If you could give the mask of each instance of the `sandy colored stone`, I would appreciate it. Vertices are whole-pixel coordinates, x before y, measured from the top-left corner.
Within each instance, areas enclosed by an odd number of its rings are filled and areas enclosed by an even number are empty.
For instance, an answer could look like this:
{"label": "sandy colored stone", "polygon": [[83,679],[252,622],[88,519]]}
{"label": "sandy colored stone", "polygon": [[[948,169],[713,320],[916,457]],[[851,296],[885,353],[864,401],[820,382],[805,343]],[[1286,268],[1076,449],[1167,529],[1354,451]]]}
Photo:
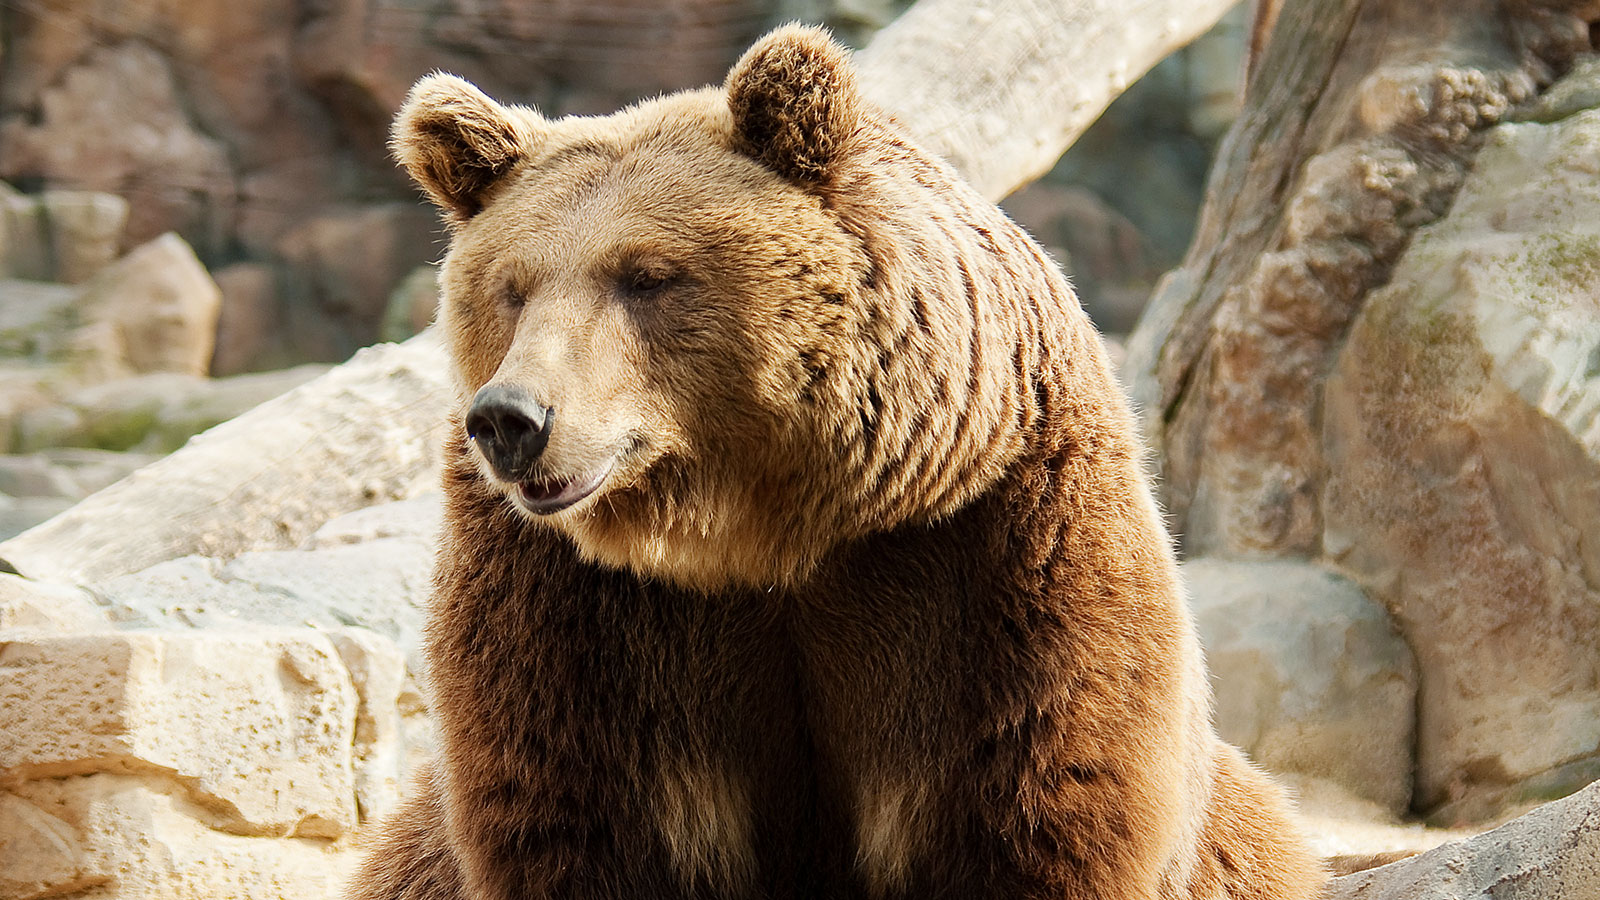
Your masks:
{"label": "sandy colored stone", "polygon": [[350,677],[328,637],[311,632],[258,629],[249,632],[107,632],[60,636],[16,634],[0,647],[0,785],[104,773],[173,778],[210,827],[239,835],[334,838],[353,828],[357,820],[352,752],[358,699]]}
{"label": "sandy colored stone", "polygon": [[130,204],[122,197],[108,192],[49,190],[42,194],[40,200],[49,230],[55,280],[71,284],[84,282],[119,257]]}
{"label": "sandy colored stone", "polygon": [[401,723],[401,696],[414,687],[408,683],[405,656],[394,642],[370,630],[352,627],[329,635],[356,687],[358,702],[354,734],[353,757],[358,812],[362,821],[374,821],[383,817],[397,805],[407,769],[408,755]]}
{"label": "sandy colored stone", "polygon": [[[348,841],[239,835],[217,830],[193,805],[184,786],[169,776],[98,773],[83,776],[27,782],[10,794],[0,792],[0,829],[25,816],[33,825],[32,838],[45,852],[33,857],[33,869],[12,870],[0,865],[0,899],[9,900],[60,895],[116,900],[334,900],[358,857]],[[55,843],[48,846],[36,836],[46,830]]]}
{"label": "sandy colored stone", "polygon": [[107,621],[104,608],[94,601],[91,594],[78,587],[29,580],[11,574],[0,574],[0,641],[6,640],[8,633],[20,630],[56,632],[67,632],[103,628]]}
{"label": "sandy colored stone", "polygon": [[1351,582],[1309,563],[1285,561],[1234,561],[1205,558],[1184,562],[1183,574],[1203,644],[1215,694],[1216,723],[1220,734],[1270,771],[1325,778],[1393,815],[1406,811],[1411,795],[1413,732],[1416,673],[1411,653],[1384,611]]}
{"label": "sandy colored stone", "polygon": [[92,867],[80,833],[68,823],[49,812],[16,795],[0,789],[0,897],[8,899],[48,896],[99,883],[104,880],[88,874]]}
{"label": "sandy colored stone", "polygon": [[1600,895],[1600,783],[1567,798],[1549,803],[1501,827],[1461,842],[1447,844],[1417,857],[1336,879],[1325,894],[1326,900],[1586,900]]}
{"label": "sandy colored stone", "polygon": [[110,325],[129,371],[138,373],[171,372],[200,375],[208,373],[220,303],[220,291],[192,250],[177,234],[167,233],[135,249],[112,266],[102,270],[88,285],[84,296],[85,318]]}
{"label": "sandy colored stone", "polygon": [[1600,111],[1586,111],[1546,124],[1509,124],[1492,130],[1447,219],[1420,231],[1386,287],[1372,294],[1353,323],[1326,389],[1324,436],[1329,472],[1324,496],[1324,552],[1388,606],[1417,656],[1419,670],[1417,804],[1445,823],[1490,816],[1500,809],[1567,793],[1600,775],[1600,483],[1600,164]]}

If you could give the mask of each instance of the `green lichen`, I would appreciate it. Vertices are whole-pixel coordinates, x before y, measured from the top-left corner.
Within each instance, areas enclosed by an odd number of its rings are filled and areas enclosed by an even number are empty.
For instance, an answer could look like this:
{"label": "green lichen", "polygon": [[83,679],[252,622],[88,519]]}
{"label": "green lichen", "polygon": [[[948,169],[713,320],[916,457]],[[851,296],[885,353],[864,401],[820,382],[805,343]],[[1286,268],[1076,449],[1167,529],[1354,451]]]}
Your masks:
{"label": "green lichen", "polygon": [[82,436],[83,446],[95,449],[118,451],[130,450],[141,444],[157,424],[159,412],[156,407],[146,407],[92,415]]}

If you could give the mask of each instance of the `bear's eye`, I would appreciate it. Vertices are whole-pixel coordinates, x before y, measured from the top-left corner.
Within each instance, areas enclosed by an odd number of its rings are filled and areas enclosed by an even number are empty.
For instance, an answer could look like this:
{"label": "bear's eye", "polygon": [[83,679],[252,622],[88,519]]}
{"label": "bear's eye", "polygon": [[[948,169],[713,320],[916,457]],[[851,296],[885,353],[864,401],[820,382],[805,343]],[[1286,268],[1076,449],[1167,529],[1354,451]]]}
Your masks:
{"label": "bear's eye", "polygon": [[621,285],[625,293],[641,296],[657,293],[668,287],[676,281],[676,274],[672,270],[660,267],[637,267],[626,271],[621,278]]}
{"label": "bear's eye", "polygon": [[499,298],[503,307],[513,312],[521,310],[527,303],[527,293],[516,286],[506,285],[499,292]]}

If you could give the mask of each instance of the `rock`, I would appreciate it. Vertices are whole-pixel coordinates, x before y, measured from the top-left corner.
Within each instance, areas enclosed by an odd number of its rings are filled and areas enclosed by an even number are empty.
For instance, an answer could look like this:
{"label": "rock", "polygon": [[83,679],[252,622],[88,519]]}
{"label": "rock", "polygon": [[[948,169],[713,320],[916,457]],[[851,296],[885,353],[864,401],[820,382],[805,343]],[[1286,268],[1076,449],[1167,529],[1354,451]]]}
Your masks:
{"label": "rock", "polygon": [[25,782],[10,793],[0,793],[0,898],[112,897],[116,900],[294,900],[338,897],[358,858],[346,843],[319,838],[281,838],[239,835],[217,830],[196,812],[183,785],[166,776],[98,773],[78,777]]}
{"label": "rock", "polygon": [[255,263],[238,263],[218,269],[213,275],[222,296],[210,372],[219,376],[233,375],[262,368],[261,364],[277,347],[280,337],[277,333],[281,319],[275,270],[268,265]]}
{"label": "rock", "polygon": [[0,277],[39,281],[49,281],[56,272],[50,252],[50,238],[44,214],[37,198],[24,195],[7,184],[0,182]]}
{"label": "rock", "polygon": [[1418,854],[1450,842],[1466,839],[1482,832],[1483,828],[1447,829],[1433,827],[1419,821],[1395,816],[1392,811],[1369,800],[1355,796],[1342,786],[1319,778],[1292,774],[1274,773],[1274,777],[1290,791],[1294,799],[1296,815],[1314,853],[1327,860],[1336,874],[1345,874]]}
{"label": "rock", "polygon": [[91,594],[81,588],[29,580],[8,574],[0,574],[0,635],[17,630],[52,632],[68,632],[104,628],[108,621],[103,607],[95,602]]}
{"label": "rock", "polygon": [[314,532],[302,545],[302,549],[323,549],[387,538],[403,538],[419,542],[428,547],[436,547],[443,522],[442,495],[435,490],[414,498],[379,504],[350,512],[332,519]]}
{"label": "rock", "polygon": [[1135,225],[1089,189],[1043,181],[1027,186],[1005,200],[1004,209],[1046,246],[1063,248],[1071,263],[1064,266],[1084,307],[1101,329],[1125,334],[1134,325],[1159,273],[1151,258],[1147,240]]}
{"label": "rock", "polygon": [[356,797],[362,821],[376,821],[391,811],[398,803],[404,778],[409,769],[408,749],[402,727],[402,694],[415,693],[415,686],[408,680],[404,656],[394,643],[370,631],[356,628],[333,633],[331,637],[356,687],[359,700],[355,724],[353,751]]}
{"label": "rock", "polygon": [[388,341],[404,340],[420,332],[433,322],[440,302],[440,288],[438,282],[438,267],[433,264],[416,268],[402,280],[389,297],[381,328],[381,339]]}
{"label": "rock", "polygon": [[1241,4],[1222,17],[1212,29],[1197,39],[1179,54],[1184,67],[1184,84],[1188,98],[1188,121],[1191,132],[1204,140],[1219,140],[1241,111],[1245,65],[1249,50],[1252,8]]}
{"label": "rock", "polygon": [[83,301],[85,317],[108,327],[127,369],[134,373],[170,372],[204,375],[209,369],[221,299],[219,290],[189,246],[175,234],[168,233],[139,247],[95,277],[87,286]]}
{"label": "rock", "polygon": [[9,793],[0,792],[0,896],[11,898],[51,896],[92,886],[105,880],[86,876],[90,863],[80,835],[71,825],[36,805]]}
{"label": "rock", "polygon": [[1572,796],[1545,805],[1501,827],[1461,842],[1445,845],[1420,856],[1336,879],[1324,895],[1325,900],[1567,900],[1600,896],[1600,784],[1595,784]]}
{"label": "rock", "polygon": [[1406,811],[1410,799],[1416,677],[1412,655],[1382,608],[1370,601],[1356,584],[1308,563],[1284,561],[1233,561],[1203,558],[1183,563],[1183,572],[1214,686],[1217,730],[1268,770],[1323,778],[1395,815]]}
{"label": "rock", "polygon": [[129,210],[128,237],[138,243],[175,228],[207,250],[220,244],[214,229],[226,220],[237,192],[225,147],[191,120],[169,60],[154,48],[158,42],[129,40],[93,46],[34,97],[36,117],[10,117],[0,129],[0,178],[42,178],[57,184],[126,192],[139,201]]}
{"label": "rock", "polygon": [[42,193],[41,202],[49,229],[55,280],[73,284],[84,282],[120,256],[124,230],[129,214],[129,203],[118,195],[104,192],[52,190]]}
{"label": "rock", "polygon": [[1600,141],[1600,111],[1585,111],[1545,124],[1506,124],[1491,131],[1447,218],[1419,231],[1385,287],[1371,294],[1350,329],[1325,392],[1324,437],[1328,475],[1323,497],[1324,551],[1390,609],[1416,655],[1419,670],[1417,804],[1445,823],[1487,817],[1509,806],[1561,795],[1600,775],[1600,540],[1600,358],[1600,170],[1592,150]]}
{"label": "rock", "polygon": [[357,626],[370,629],[397,643],[410,656],[413,671],[421,671],[420,640],[424,604],[431,590],[433,546],[423,539],[394,537],[332,546],[323,549],[249,552],[227,562],[191,556],[159,563],[139,572],[96,583],[95,594],[112,607],[118,620],[157,627],[238,628],[250,623],[285,626],[309,625],[330,629]]}
{"label": "rock", "polygon": [[50,519],[71,507],[74,501],[63,498],[49,497],[36,497],[18,498],[0,495],[0,541],[17,535]]}
{"label": "rock", "polygon": [[291,369],[214,379],[174,373],[140,375],[68,391],[51,404],[22,412],[14,427],[15,447],[20,453],[70,447],[117,451],[138,450],[147,453],[166,453],[177,449],[193,436],[244,413],[327,372],[327,366],[307,365]]}
{"label": "rock", "polygon": [[251,632],[104,632],[75,635],[12,634],[0,650],[0,782],[12,783],[101,773],[143,775],[169,780],[210,827],[236,835],[337,838],[357,823],[352,750],[358,698],[349,675],[328,637],[307,631],[255,629]]}
{"label": "rock", "polygon": [[340,359],[376,339],[394,285],[414,269],[417,260],[427,258],[436,246],[437,225],[433,214],[415,204],[392,204],[330,211],[306,221],[284,236],[278,250],[292,268],[288,294],[296,300],[288,312],[292,323],[309,315],[326,318],[333,326],[320,336],[327,345],[313,350],[323,358]]}
{"label": "rock", "polygon": [[85,584],[139,571],[162,561],[190,555],[229,558],[254,549],[293,548],[333,517],[380,502],[413,496],[436,485],[439,433],[454,397],[442,348],[430,332],[405,343],[364,350],[348,363],[190,441],[183,449],[97,494],[44,525],[0,544],[0,559],[31,577]]}
{"label": "rock", "polygon": [[36,363],[64,359],[73,347],[73,334],[79,323],[79,308],[84,291],[77,287],[44,282],[7,279],[0,281],[0,355]]}
{"label": "rock", "polygon": [[15,497],[61,498],[79,500],[119,480],[139,468],[160,458],[152,454],[116,452],[75,448],[56,448],[29,455],[0,455],[0,492]]}

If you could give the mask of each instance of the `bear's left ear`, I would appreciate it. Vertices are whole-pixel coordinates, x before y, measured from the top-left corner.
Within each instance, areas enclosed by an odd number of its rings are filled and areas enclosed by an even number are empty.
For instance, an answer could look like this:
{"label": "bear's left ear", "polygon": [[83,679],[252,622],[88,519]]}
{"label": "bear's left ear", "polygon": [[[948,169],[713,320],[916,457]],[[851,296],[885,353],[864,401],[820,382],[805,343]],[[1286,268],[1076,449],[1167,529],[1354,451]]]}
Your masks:
{"label": "bear's left ear", "polygon": [[394,123],[391,145],[397,159],[432,200],[458,224],[481,212],[490,189],[533,147],[542,118],[531,109],[500,105],[461,77],[436,72],[419,80],[412,88]]}
{"label": "bear's left ear", "polygon": [[789,25],[769,33],[748,50],[729,73],[725,85],[739,149],[788,178],[803,182],[823,181],[854,140],[864,109],[848,53],[821,28]]}

